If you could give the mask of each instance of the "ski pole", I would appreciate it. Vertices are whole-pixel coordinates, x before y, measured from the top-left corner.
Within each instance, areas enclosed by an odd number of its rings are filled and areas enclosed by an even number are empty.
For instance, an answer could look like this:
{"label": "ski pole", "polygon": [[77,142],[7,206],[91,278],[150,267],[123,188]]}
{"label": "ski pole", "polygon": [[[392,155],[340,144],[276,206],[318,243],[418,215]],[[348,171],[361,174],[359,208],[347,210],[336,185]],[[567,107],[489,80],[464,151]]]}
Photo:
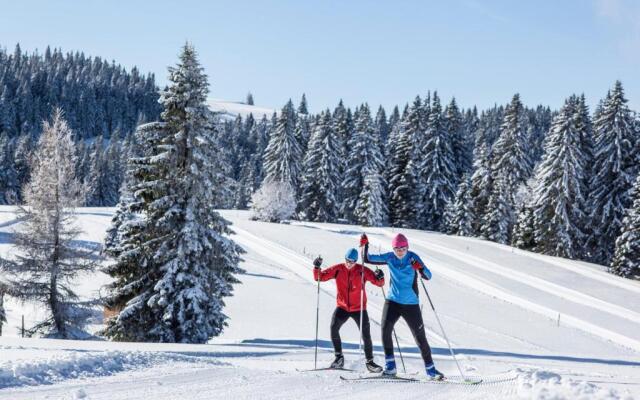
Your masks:
{"label": "ski pole", "polygon": [[447,343],[450,352],[456,364],[460,374],[464,381],[466,379],[458,362],[453,351],[448,338],[445,332],[438,315],[436,311],[432,301],[426,288],[426,286],[422,279],[420,279],[423,288],[431,307],[433,311],[442,333]]}
{"label": "ski pole", "polygon": [[363,268],[361,271],[361,282],[360,305],[360,317],[359,328],[360,332],[359,345],[359,353],[361,354],[362,349],[363,335],[363,310],[364,288],[364,258],[363,260]]}
{"label": "ski pole", "polygon": [[317,287],[317,297],[316,318],[315,343],[314,369],[317,369],[317,363],[318,343],[318,336],[319,314],[319,304],[320,282],[320,275],[318,272]]}

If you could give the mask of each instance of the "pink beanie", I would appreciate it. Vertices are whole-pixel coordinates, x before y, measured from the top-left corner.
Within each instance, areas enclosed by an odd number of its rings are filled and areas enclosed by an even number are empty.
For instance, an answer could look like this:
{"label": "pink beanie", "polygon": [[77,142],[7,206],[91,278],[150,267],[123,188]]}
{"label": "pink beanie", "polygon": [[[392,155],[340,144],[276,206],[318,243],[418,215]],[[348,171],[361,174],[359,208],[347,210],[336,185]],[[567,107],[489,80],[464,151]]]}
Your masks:
{"label": "pink beanie", "polygon": [[393,239],[391,245],[392,243],[392,247],[408,247],[408,241],[406,237],[402,234],[397,234]]}

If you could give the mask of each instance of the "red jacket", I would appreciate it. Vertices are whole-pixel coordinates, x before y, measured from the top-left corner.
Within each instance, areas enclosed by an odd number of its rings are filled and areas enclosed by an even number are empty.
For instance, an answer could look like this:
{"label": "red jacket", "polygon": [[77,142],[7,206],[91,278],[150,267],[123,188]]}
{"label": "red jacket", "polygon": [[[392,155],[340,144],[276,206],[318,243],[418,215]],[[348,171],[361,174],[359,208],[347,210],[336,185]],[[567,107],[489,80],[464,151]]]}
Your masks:
{"label": "red jacket", "polygon": [[[337,296],[337,306],[349,312],[360,311],[361,309],[360,302],[362,282],[362,271],[364,271],[364,280],[380,287],[384,285],[384,279],[376,280],[374,273],[371,269],[364,267],[360,264],[355,264],[350,270],[343,262],[332,266],[319,273],[318,269],[314,268],[314,280],[318,281],[318,274],[321,282],[336,278]],[[363,297],[363,304],[362,309],[366,310],[367,299],[365,290]]]}

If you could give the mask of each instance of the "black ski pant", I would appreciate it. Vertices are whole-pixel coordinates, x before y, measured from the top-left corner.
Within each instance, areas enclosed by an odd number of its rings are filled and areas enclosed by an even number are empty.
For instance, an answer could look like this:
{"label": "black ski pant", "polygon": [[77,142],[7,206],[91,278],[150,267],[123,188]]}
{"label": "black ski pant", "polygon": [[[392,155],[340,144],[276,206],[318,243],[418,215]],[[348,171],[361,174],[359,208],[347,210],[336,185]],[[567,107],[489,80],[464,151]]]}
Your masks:
{"label": "black ski pant", "polygon": [[392,335],[395,324],[401,316],[408,325],[419,348],[425,365],[433,364],[431,350],[426,337],[421,311],[418,304],[402,304],[387,300],[384,306],[382,318],[382,338],[385,357],[393,357],[394,353]]}
{"label": "black ski pant", "polygon": [[[343,324],[350,318],[354,320],[359,329],[360,327],[360,311],[349,312],[339,307],[337,307],[334,312],[331,323],[331,337],[335,353],[340,355],[342,352],[342,346],[339,331]],[[370,333],[370,326],[368,314],[366,310],[363,310],[362,317],[363,326],[361,330],[363,339],[365,355],[367,360],[373,360],[373,350],[372,341]]]}

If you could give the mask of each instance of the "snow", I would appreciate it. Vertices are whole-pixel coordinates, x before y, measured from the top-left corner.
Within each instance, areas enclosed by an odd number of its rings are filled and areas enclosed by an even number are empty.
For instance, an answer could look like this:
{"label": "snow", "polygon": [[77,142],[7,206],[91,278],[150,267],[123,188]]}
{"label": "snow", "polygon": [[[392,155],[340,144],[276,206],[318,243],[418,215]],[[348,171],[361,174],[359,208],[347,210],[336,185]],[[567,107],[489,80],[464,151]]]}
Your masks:
{"label": "snow", "polygon": [[[19,316],[24,312],[27,323],[33,319],[33,306],[17,304],[6,298],[9,321],[0,340],[0,399],[203,399],[320,399],[339,398],[362,399],[385,398],[482,399],[640,399],[640,350],[633,345],[640,340],[637,312],[640,299],[637,283],[603,273],[598,266],[525,252],[481,240],[404,229],[412,249],[419,254],[435,275],[426,285],[464,373],[484,378],[486,383],[476,386],[437,384],[341,383],[338,372],[298,372],[314,366],[316,287],[311,271],[311,260],[321,253],[327,266],[340,261],[347,247],[357,247],[357,237],[366,230],[372,243],[371,252],[388,251],[390,237],[399,230],[331,224],[293,222],[288,225],[250,221],[248,211],[220,211],[233,222],[234,238],[247,252],[241,267],[246,270],[225,308],[230,323],[222,335],[203,345],[26,339],[18,337]],[[335,285],[331,281],[321,284],[318,366],[327,365],[333,357],[328,327],[335,304]],[[459,375],[428,302],[422,313],[437,367],[447,375]],[[114,210],[110,208],[82,208],[78,224],[87,232],[80,239],[95,244],[101,242]],[[381,363],[380,319],[384,301],[380,289],[369,286],[368,293],[375,357]],[[341,331],[347,366],[363,371],[362,355],[358,352],[359,335],[354,323],[346,323]],[[421,359],[409,331],[401,320],[396,326],[407,371],[422,373]],[[12,207],[0,206],[0,256],[10,257],[12,230],[18,225]],[[87,297],[95,296],[108,277],[98,273],[78,279],[77,291]]]}
{"label": "snow", "polygon": [[263,107],[249,105],[238,102],[234,102],[218,99],[208,99],[208,105],[212,111],[221,113],[226,119],[233,120],[238,116],[242,116],[243,119],[252,114],[255,119],[259,120],[265,115],[269,120],[276,110]]}

